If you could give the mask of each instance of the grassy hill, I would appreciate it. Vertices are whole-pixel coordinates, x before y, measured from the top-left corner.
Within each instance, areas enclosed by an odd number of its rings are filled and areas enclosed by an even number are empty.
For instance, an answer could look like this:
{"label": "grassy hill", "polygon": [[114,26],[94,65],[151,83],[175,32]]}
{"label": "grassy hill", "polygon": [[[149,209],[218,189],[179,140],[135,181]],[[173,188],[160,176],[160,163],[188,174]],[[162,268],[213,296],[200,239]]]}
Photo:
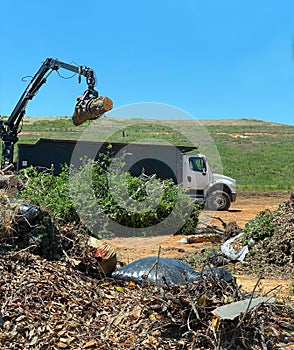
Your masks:
{"label": "grassy hill", "polygon": [[[162,121],[154,120],[116,119],[107,117],[99,120],[98,127],[90,122],[77,127],[73,125],[70,116],[61,118],[25,118],[22,131],[19,135],[20,143],[33,143],[40,138],[77,139],[81,137],[92,138],[98,141],[136,142],[167,142],[179,145],[185,145],[198,144],[200,152],[207,154],[207,150],[212,144],[221,157],[223,173],[237,179],[238,189],[259,190],[287,190],[294,185],[293,167],[294,163],[294,126],[280,124],[251,119],[197,120],[166,120]],[[214,160],[211,155],[209,159],[213,166]]]}

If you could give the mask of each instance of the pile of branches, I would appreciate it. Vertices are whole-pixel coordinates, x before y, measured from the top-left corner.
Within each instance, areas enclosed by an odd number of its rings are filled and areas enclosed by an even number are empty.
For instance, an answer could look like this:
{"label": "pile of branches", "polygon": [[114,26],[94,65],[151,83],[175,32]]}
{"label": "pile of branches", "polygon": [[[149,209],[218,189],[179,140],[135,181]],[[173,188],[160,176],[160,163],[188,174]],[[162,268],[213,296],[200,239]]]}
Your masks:
{"label": "pile of branches", "polygon": [[[89,273],[100,274],[103,278],[106,271],[115,270],[116,258],[114,250],[109,245],[90,236],[81,225],[71,225],[57,226],[48,212],[39,208],[17,201],[11,201],[4,192],[0,192],[0,252],[3,254],[13,251],[25,250],[47,260],[66,261],[78,270]],[[102,254],[97,255],[97,248]]]}
{"label": "pile of branches", "polygon": [[[253,308],[249,308],[232,319],[221,318],[214,313],[219,307],[255,297],[242,292],[236,284],[214,279],[190,283],[180,286],[138,284],[114,280],[100,273],[101,262],[93,257],[88,235],[76,226],[66,226],[57,228],[48,213],[39,209],[30,213],[17,202],[12,202],[5,196],[0,197],[0,236],[1,250],[0,271],[0,341],[1,349],[182,349],[270,349],[294,342],[293,330],[294,310],[287,302],[262,303]],[[292,252],[292,245],[287,245],[285,239],[293,237],[293,231],[289,224],[293,222],[293,207],[285,207],[280,219],[276,214],[274,225],[283,232],[277,241],[275,249]],[[262,240],[253,248],[258,250]],[[280,264],[289,262],[282,260]],[[275,245],[271,245],[272,252]]]}
{"label": "pile of branches", "polygon": [[[234,222],[226,223],[219,218],[222,222],[224,228],[222,231],[222,242],[230,238],[240,234],[238,238],[231,244],[232,248],[237,251],[249,243],[249,252],[242,263],[237,264],[224,255],[221,250],[221,243],[215,245],[211,248],[203,249],[200,254],[188,253],[181,259],[185,262],[196,268],[200,266],[206,267],[212,265],[218,266],[225,265],[228,269],[234,273],[252,273],[275,278],[292,279],[294,274],[294,203],[287,201],[280,205],[278,209],[274,211],[267,210],[261,212],[253,219],[246,224],[243,230]],[[214,265],[216,260],[219,265]]]}
{"label": "pile of branches", "polygon": [[30,247],[31,252],[51,260],[59,258],[61,256],[62,252],[60,248],[60,239],[58,235],[58,230],[51,218],[48,212],[16,200],[10,200],[3,190],[0,194],[0,244],[2,252],[27,248]]}
{"label": "pile of branches", "polygon": [[0,287],[1,316],[0,321],[0,339],[1,349],[216,349],[270,349],[294,342],[294,338],[291,334],[294,315],[293,308],[285,303],[265,303],[249,310],[232,320],[222,319],[212,313],[217,307],[248,298],[234,282],[229,284],[219,280],[212,280],[171,287],[165,285],[159,286],[114,280],[105,278],[101,279],[79,272],[68,262],[50,261],[32,254],[27,250],[2,255],[0,263],[1,274]]}
{"label": "pile of branches", "polygon": [[[268,218],[266,225],[262,220],[253,220],[251,225],[255,225],[253,234],[268,230],[268,234],[263,235],[262,239],[254,238],[256,240],[256,244],[251,248],[248,255],[242,265],[238,266],[238,270],[241,269],[244,271],[252,271],[261,272],[269,276],[277,278],[292,279],[294,274],[294,204],[290,202],[284,202],[276,211],[264,213]],[[246,235],[250,238],[250,233]]]}

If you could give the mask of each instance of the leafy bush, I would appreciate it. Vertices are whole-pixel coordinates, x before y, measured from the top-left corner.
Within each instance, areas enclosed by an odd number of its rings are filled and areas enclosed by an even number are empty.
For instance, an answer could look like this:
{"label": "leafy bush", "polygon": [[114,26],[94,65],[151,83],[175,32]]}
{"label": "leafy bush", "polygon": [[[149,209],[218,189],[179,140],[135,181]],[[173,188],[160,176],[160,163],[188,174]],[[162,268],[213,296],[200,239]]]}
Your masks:
{"label": "leafy bush", "polygon": [[30,167],[20,172],[20,176],[26,184],[26,189],[19,193],[19,198],[27,201],[34,205],[39,206],[44,210],[48,211],[58,223],[62,224],[71,223],[78,223],[79,218],[74,208],[72,199],[70,195],[69,186],[68,168],[64,167],[63,171],[57,176],[53,176],[53,169],[49,169],[41,172],[36,170],[34,167]]}
{"label": "leafy bush", "polygon": [[112,167],[110,173],[108,160],[106,155],[106,159],[98,162],[85,161],[82,167],[78,170],[71,168],[65,167],[59,175],[54,176],[53,171],[39,172],[33,168],[27,168],[21,175],[28,180],[25,190],[21,192],[20,198],[27,200],[31,203],[39,206],[51,213],[55,220],[60,224],[72,223],[76,224],[81,221],[95,236],[113,236],[117,234],[118,228],[124,227],[128,230],[139,227],[142,236],[159,234],[184,233],[190,232],[196,228],[200,209],[186,194],[183,188],[175,185],[169,180],[161,181],[154,176],[150,177],[143,176],[135,178],[128,173],[122,173],[119,167]]}
{"label": "leafy bush", "polygon": [[256,241],[262,240],[267,237],[271,237],[274,233],[275,226],[273,221],[274,217],[272,212],[265,210],[266,211],[261,211],[255,218],[247,223],[246,224],[243,231],[244,233],[244,242],[247,243],[250,238],[254,239]]}
{"label": "leafy bush", "polygon": [[[171,180],[161,181],[154,176],[148,177],[143,175],[136,178],[127,173],[121,172],[121,163],[116,166],[111,165],[111,172],[105,167],[105,163],[90,162],[82,167],[82,171],[74,172],[70,182],[72,196],[75,200],[75,206],[87,227],[91,227],[91,231],[97,235],[101,234],[110,236],[116,234],[116,230],[123,227],[141,229],[141,235],[153,235],[163,233],[185,233],[190,232],[198,225],[199,206],[195,205],[186,194],[185,190],[181,187],[174,185]],[[160,229],[157,225],[166,220]],[[119,225],[115,226],[113,222]]]}

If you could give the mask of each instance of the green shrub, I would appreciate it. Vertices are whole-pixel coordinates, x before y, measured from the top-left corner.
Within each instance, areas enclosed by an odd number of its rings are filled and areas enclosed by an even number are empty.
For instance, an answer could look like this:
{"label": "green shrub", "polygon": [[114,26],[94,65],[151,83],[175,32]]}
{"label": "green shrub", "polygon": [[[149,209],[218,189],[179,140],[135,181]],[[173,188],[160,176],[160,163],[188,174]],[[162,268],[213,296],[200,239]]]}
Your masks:
{"label": "green shrub", "polygon": [[48,211],[58,223],[62,224],[71,223],[78,223],[79,218],[74,208],[72,199],[69,190],[69,185],[68,168],[64,167],[63,171],[57,176],[53,176],[53,169],[40,172],[33,167],[30,167],[20,172],[20,177],[26,182],[26,189],[19,193],[19,198],[27,201],[34,205],[39,206],[44,210]]}
{"label": "green shrub", "polygon": [[185,190],[181,187],[174,185],[171,180],[161,181],[154,176],[150,177],[142,176],[136,178],[127,173],[121,172],[121,163],[116,167],[112,165],[111,170],[111,174],[97,162],[90,162],[84,166],[82,171],[75,172],[71,179],[70,183],[72,196],[75,200],[76,209],[80,214],[84,222],[96,235],[101,234],[110,236],[115,234],[111,221],[128,228],[140,228],[143,235],[150,235],[157,234],[157,224],[161,223],[164,219],[168,218],[164,227],[165,233],[184,233],[191,232],[198,224],[199,206],[195,205],[186,194]]}
{"label": "green shrub", "polygon": [[274,217],[272,212],[265,210],[266,211],[261,211],[255,218],[247,223],[246,224],[243,231],[244,233],[244,243],[246,243],[247,244],[249,239],[251,238],[255,240],[256,241],[262,240],[267,237],[271,237],[274,234],[275,226],[273,221]]}
{"label": "green shrub", "polygon": [[185,234],[194,230],[197,226],[200,207],[192,202],[182,187],[174,185],[171,180],[161,181],[154,176],[149,177],[143,176],[136,178],[132,177],[129,173],[120,172],[121,163],[117,168],[112,166],[110,176],[108,155],[99,162],[85,161],[82,167],[78,170],[71,168],[65,167],[59,175],[54,176],[53,171],[39,172],[31,167],[22,172],[22,176],[28,179],[26,189],[22,191],[19,197],[48,211],[60,225],[71,223],[76,224],[81,222],[97,236],[115,236],[117,228],[113,227],[113,222],[127,228],[140,228],[141,235],[152,235],[157,234],[157,224],[162,223],[160,233],[163,227],[166,234],[177,233]]}

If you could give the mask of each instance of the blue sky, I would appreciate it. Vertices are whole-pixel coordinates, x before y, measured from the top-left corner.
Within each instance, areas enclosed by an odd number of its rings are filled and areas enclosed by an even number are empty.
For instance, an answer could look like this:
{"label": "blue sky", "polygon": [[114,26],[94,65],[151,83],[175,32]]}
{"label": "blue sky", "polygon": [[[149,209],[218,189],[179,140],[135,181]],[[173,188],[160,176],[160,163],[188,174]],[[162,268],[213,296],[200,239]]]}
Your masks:
{"label": "blue sky", "polygon": [[[111,97],[116,108],[130,104],[144,102],[165,103],[184,110],[197,119],[252,118],[294,125],[294,62],[293,58],[294,24],[294,0],[261,0],[257,1],[217,0],[200,1],[186,0],[179,1],[171,0],[154,1],[116,0],[83,2],[79,1],[9,1],[1,3],[0,23],[2,50],[0,69],[0,115],[9,115],[27,85],[22,78],[36,73],[45,58],[54,57],[66,62],[89,66],[96,71],[98,93]],[[26,116],[58,116],[71,115],[76,99],[86,88],[85,80],[79,85],[76,78],[63,80],[54,72],[27,108]],[[60,70],[61,75],[71,77],[71,72]]]}

